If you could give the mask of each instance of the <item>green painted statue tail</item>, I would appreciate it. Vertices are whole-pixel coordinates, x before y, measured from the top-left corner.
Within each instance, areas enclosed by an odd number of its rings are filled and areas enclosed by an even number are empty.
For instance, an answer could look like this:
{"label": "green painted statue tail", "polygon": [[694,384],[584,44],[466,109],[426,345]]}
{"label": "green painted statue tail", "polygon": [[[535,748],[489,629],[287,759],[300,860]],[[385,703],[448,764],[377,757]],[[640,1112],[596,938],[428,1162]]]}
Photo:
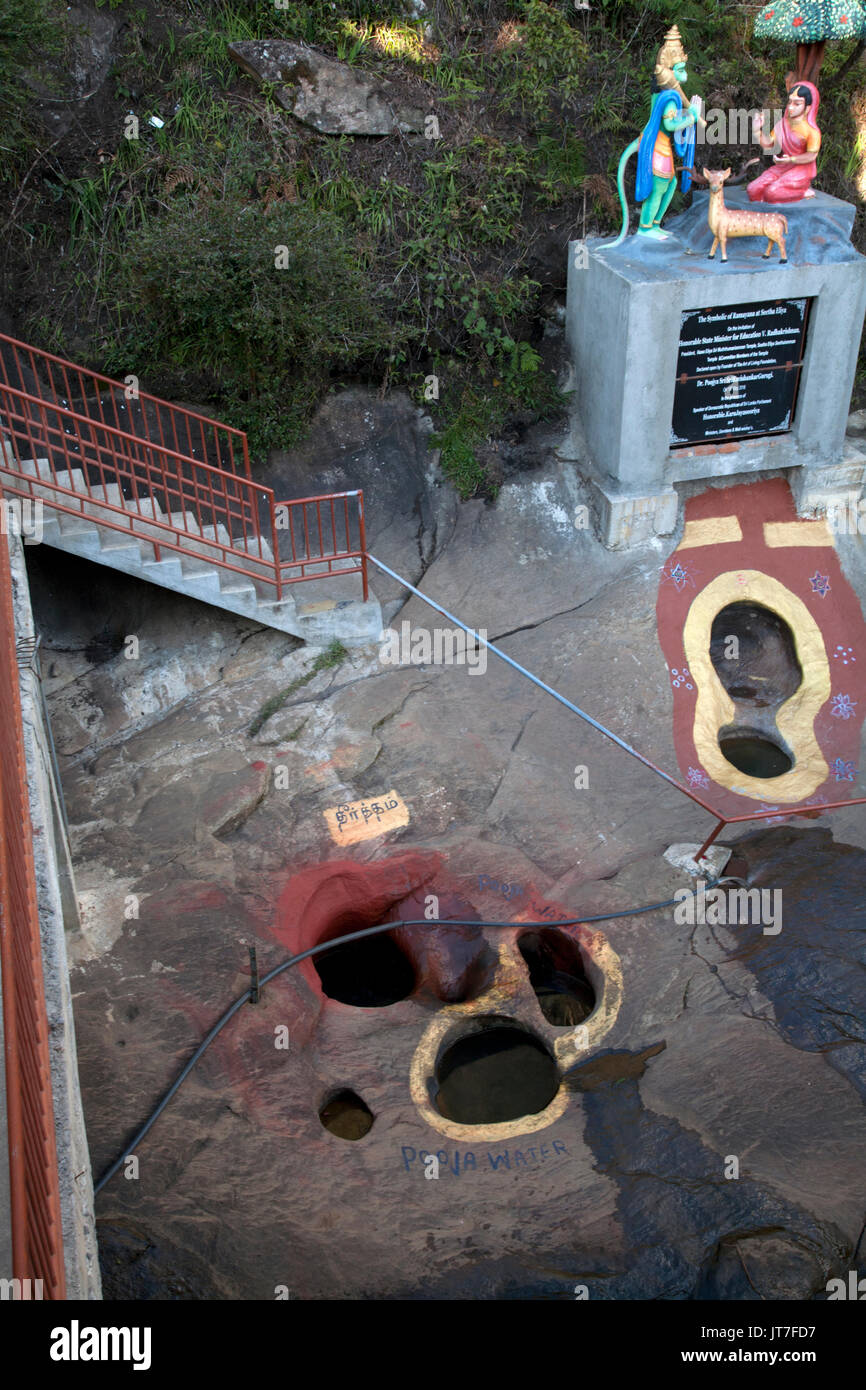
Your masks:
{"label": "green painted statue tail", "polygon": [[624,241],[628,234],[629,215],[624,186],[625,172],[628,159],[637,151],[639,144],[639,137],[628,145],[620,158],[617,175],[617,186],[623,217],[622,229],[617,239],[611,243],[607,243],[600,249],[605,249],[619,245]]}

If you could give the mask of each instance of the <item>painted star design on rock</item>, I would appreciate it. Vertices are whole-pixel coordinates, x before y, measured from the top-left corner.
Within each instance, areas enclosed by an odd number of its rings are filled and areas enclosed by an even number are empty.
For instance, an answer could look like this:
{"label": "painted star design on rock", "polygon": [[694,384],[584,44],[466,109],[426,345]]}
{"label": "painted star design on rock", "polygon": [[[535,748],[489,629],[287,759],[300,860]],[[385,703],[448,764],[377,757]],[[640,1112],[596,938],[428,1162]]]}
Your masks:
{"label": "painted star design on rock", "polygon": [[832,704],[831,713],[833,716],[840,717],[846,720],[853,716],[857,702],[852,700],[849,694],[837,694],[832,697]]}
{"label": "painted star design on rock", "polygon": [[675,567],[670,572],[670,577],[674,582],[678,590],[681,590],[689,580],[689,575],[687,570],[678,562]]}
{"label": "painted star design on rock", "polygon": [[809,580],[812,587],[813,592],[824,598],[830,589],[830,583],[829,576],[822,575],[817,571]]}
{"label": "painted star design on rock", "polygon": [[853,762],[837,758],[832,765],[834,776],[837,782],[846,780],[853,782],[857,773],[857,768]]}
{"label": "painted star design on rock", "polygon": [[703,788],[709,787],[709,780],[702,770],[698,768],[688,767],[688,781],[692,787],[699,786]]}

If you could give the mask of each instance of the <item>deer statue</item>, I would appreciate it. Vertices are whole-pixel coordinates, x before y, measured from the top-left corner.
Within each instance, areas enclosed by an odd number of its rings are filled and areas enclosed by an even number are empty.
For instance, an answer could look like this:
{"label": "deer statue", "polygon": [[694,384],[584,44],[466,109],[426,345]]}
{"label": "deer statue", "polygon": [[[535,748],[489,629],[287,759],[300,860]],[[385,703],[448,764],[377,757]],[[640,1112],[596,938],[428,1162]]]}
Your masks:
{"label": "deer statue", "polygon": [[714,171],[703,168],[703,175],[708,185],[710,193],[708,213],[708,223],[714,238],[708,257],[714,259],[717,246],[721,243],[722,263],[727,261],[726,246],[728,237],[758,236],[767,237],[767,248],[762,258],[769,258],[773,243],[779,247],[781,264],[787,263],[785,239],[788,229],[787,218],[780,213],[761,213],[756,211],[727,209],[725,205],[723,184],[731,175],[730,167],[724,171]]}

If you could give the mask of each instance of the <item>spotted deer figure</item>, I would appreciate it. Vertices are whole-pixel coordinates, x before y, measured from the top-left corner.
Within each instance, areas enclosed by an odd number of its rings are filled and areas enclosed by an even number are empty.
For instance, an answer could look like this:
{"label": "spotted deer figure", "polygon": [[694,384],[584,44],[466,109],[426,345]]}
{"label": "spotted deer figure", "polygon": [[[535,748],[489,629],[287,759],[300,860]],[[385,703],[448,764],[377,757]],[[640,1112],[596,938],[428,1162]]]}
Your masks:
{"label": "spotted deer figure", "polygon": [[708,214],[708,223],[714,238],[709,258],[713,260],[718,245],[721,244],[722,262],[727,262],[726,245],[728,238],[748,236],[762,236],[767,238],[767,248],[762,258],[769,258],[774,242],[780,249],[780,263],[787,263],[785,239],[788,229],[787,217],[779,213],[765,213],[749,210],[729,209],[725,207],[723,185],[730,176],[732,170],[714,171],[704,168],[703,173],[710,190]]}

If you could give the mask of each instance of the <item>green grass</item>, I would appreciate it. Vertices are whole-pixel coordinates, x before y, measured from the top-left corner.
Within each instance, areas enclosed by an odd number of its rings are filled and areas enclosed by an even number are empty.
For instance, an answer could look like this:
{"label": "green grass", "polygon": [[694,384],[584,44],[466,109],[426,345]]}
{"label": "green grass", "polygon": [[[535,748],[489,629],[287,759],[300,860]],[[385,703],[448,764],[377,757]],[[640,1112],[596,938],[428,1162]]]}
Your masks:
{"label": "green grass", "polygon": [[478,461],[477,453],[487,438],[493,413],[492,404],[488,399],[467,390],[464,394],[459,407],[442,431],[431,436],[431,444],[441,450],[440,464],[445,474],[452,482],[463,500],[474,496],[489,484],[486,471]]}
{"label": "green grass", "polygon": [[[268,720],[284,706],[291,696],[308,683],[323,670],[339,666],[349,654],[338,640],[334,639],[325,650],[317,656],[306,673],[296,679],[288,686],[265,702],[249,725],[247,733],[250,738],[256,736]],[[296,739],[306,721],[302,722],[288,737],[289,742]]]}
{"label": "green grass", "polygon": [[519,41],[504,47],[490,68],[500,99],[509,109],[518,108],[535,119],[548,117],[554,113],[556,101],[571,101],[580,95],[585,83],[589,49],[581,28],[577,11],[572,13],[541,0],[524,0],[519,7],[523,23]]}

